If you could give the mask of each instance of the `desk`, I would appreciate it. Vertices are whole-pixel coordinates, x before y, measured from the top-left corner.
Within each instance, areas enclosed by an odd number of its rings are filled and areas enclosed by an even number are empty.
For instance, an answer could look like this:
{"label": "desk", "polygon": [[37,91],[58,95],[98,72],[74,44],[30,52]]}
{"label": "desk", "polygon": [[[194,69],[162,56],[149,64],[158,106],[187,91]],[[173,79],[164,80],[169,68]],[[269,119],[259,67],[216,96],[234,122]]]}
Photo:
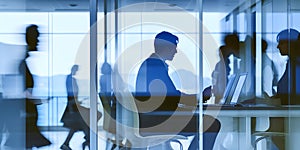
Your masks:
{"label": "desk", "polygon": [[[208,107],[204,108],[204,113],[208,115],[214,116],[220,120],[222,125],[222,118],[233,118],[237,119],[238,123],[238,128],[243,128],[245,131],[244,143],[242,144],[243,141],[240,141],[241,137],[238,138],[240,144],[237,145],[240,145],[237,149],[252,149],[251,146],[251,117],[282,117],[286,118],[285,120],[286,126],[288,129],[286,130],[287,134],[286,141],[286,149],[293,150],[297,150],[299,149],[299,145],[298,140],[300,135],[300,129],[299,125],[300,121],[300,106],[295,106],[287,107],[289,106],[277,107],[216,107],[212,106],[214,107]],[[245,147],[241,148],[240,146],[246,146],[248,147]],[[238,134],[239,136],[242,134]],[[224,127],[223,125],[221,128]]]}
{"label": "desk", "polygon": [[[252,150],[251,139],[251,117],[283,117],[287,119],[285,119],[286,127],[290,127],[285,131],[287,132],[286,141],[286,149],[291,150],[297,150],[299,149],[300,129],[299,125],[300,123],[300,106],[295,106],[287,107],[289,106],[275,107],[224,107],[211,106],[203,108],[203,113],[212,116],[220,120],[221,124],[221,130],[215,143],[214,149],[219,149],[224,142],[224,135],[228,134],[228,132],[237,133],[233,136],[238,135],[237,137],[233,137],[233,140],[227,142],[231,142],[233,141],[237,143],[226,143],[234,145],[229,149],[234,150]],[[173,112],[158,111],[156,112],[152,112],[148,115],[159,116],[170,115],[174,115]],[[180,111],[175,113],[176,115],[183,116],[190,116],[194,114],[189,111]],[[195,114],[199,114],[200,112],[196,110]]]}

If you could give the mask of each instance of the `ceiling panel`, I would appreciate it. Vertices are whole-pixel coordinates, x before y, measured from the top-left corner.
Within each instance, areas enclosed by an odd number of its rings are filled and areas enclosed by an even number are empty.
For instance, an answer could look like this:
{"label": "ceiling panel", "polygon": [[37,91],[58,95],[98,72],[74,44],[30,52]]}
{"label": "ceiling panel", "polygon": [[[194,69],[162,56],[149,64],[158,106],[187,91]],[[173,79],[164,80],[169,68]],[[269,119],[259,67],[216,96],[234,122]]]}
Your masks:
{"label": "ceiling panel", "polygon": [[[89,0],[0,0],[0,11],[43,11],[47,12],[56,11],[89,11]],[[138,3],[145,2],[155,2],[166,3],[166,7],[152,7],[136,8],[137,10],[150,11],[169,11],[176,10],[175,7],[179,7],[184,9],[188,11],[198,11],[196,0],[120,0],[119,7],[122,7]],[[203,10],[206,12],[229,12],[239,5],[242,0],[203,0]],[[103,9],[103,4],[99,2],[99,10],[102,11]],[[108,9],[112,9],[113,5],[109,5]],[[106,0],[110,3],[114,0]],[[134,9],[130,11],[135,11]],[[103,2],[103,0],[100,1]]]}

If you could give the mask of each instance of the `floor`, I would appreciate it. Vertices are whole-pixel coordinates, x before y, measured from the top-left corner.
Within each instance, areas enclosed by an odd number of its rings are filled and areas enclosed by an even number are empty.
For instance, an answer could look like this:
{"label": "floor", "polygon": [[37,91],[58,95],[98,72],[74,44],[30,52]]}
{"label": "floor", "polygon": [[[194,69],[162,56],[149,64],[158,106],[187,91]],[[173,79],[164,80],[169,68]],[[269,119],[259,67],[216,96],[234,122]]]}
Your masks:
{"label": "floor", "polygon": [[[32,150],[60,150],[60,147],[64,141],[68,133],[67,131],[44,131],[46,132],[41,132],[53,143],[49,146],[47,146],[39,148],[32,148]],[[84,136],[83,132],[80,131],[75,133],[70,142],[70,146],[72,149],[73,150],[82,150],[82,144],[84,141]],[[99,139],[98,140],[98,144],[99,150],[105,150],[106,144],[106,135],[103,131],[99,131],[98,135]],[[189,140],[183,140],[181,141],[185,150],[188,146],[190,141],[194,137],[190,137]],[[0,148],[2,150],[16,150],[5,146],[4,145],[2,140],[2,142]],[[175,150],[179,150],[179,148],[178,144],[174,143],[171,143],[171,144],[174,149]],[[85,150],[88,150],[87,146]]]}

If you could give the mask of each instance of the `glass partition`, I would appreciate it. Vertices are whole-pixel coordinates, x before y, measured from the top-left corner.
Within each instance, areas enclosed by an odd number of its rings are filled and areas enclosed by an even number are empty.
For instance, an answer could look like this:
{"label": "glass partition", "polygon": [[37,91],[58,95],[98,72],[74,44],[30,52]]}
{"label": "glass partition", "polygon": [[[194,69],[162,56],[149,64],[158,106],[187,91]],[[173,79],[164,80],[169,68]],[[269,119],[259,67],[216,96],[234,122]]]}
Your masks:
{"label": "glass partition", "polygon": [[[59,9],[50,9],[50,7],[55,8],[59,6],[49,1],[42,3],[33,4],[32,1],[27,1],[5,2],[1,2],[0,22],[0,35],[1,67],[1,85],[0,89],[1,97],[1,111],[8,113],[13,113],[10,111],[15,111],[14,115],[9,115],[6,119],[1,116],[5,127],[3,131],[1,121],[1,137],[4,130],[11,134],[5,138],[9,140],[14,140],[14,145],[21,149],[30,146],[26,141],[33,139],[25,139],[26,132],[28,124],[28,116],[32,115],[36,116],[37,125],[35,124],[46,138],[52,142],[54,138],[49,131],[58,130],[69,131],[62,127],[63,123],[61,121],[62,116],[67,106],[67,102],[66,77],[71,73],[71,68],[76,62],[76,55],[80,44],[83,38],[87,34],[89,27],[89,13],[87,8],[75,12],[71,11],[59,11]],[[25,92],[25,83],[27,82],[20,72],[23,68],[19,66],[24,59],[33,78],[34,85],[31,89],[31,96],[35,104],[34,108],[29,109],[36,109],[35,113],[26,115],[29,105],[25,101],[25,96],[29,96]],[[25,36],[26,32],[26,28],[33,24],[37,25],[39,33],[36,51],[29,52],[29,57],[25,57],[28,49]],[[88,97],[83,94],[85,89],[80,76],[74,76],[78,81],[80,94],[78,100],[83,103],[87,103]],[[69,3],[59,5],[68,9]],[[10,126],[17,132],[16,135],[11,131]],[[60,145],[57,144],[52,148],[57,149]],[[63,141],[67,132],[61,137]],[[39,9],[32,9],[32,7],[39,7]],[[8,141],[5,145],[9,146]],[[16,120],[12,122],[8,120]],[[6,109],[3,107],[9,107]]]}
{"label": "glass partition", "polygon": [[[114,144],[119,144],[118,140],[125,142],[121,135],[129,134],[123,128],[112,127],[112,122],[116,121],[120,123],[125,122],[134,126],[135,120],[127,120],[127,114],[121,110],[127,103],[121,99],[132,97],[137,90],[137,78],[141,64],[155,52],[154,42],[156,36],[159,32],[166,31],[170,32],[179,38],[174,59],[166,61],[168,68],[168,74],[176,89],[187,94],[194,94],[198,103],[198,114],[206,113],[207,108],[202,106],[203,103],[210,104],[218,104],[223,97],[229,78],[240,73],[247,73],[246,81],[239,98],[239,102],[252,102],[257,99],[276,104],[285,104],[282,109],[289,105],[299,104],[299,62],[298,53],[293,50],[299,47],[299,43],[286,42],[287,54],[280,52],[278,35],[282,30],[291,28],[300,31],[299,10],[299,2],[295,0],[287,0],[283,1],[275,0],[250,1],[244,0],[203,0],[175,1],[167,0],[159,1],[149,0],[141,2],[134,0],[108,0],[100,1],[96,0],[69,2],[71,1],[48,1],[38,2],[31,0],[0,1],[0,51],[1,55],[0,84],[1,109],[12,117],[1,116],[0,127],[2,137],[8,137],[6,131],[11,133],[10,127],[20,127],[12,135],[16,134],[16,145],[25,148],[26,118],[26,96],[30,95],[36,102],[35,107],[37,111],[37,124],[43,135],[53,143],[49,148],[58,149],[69,131],[61,120],[68,104],[68,91],[66,86],[67,76],[71,74],[71,70],[74,65],[78,65],[78,71],[73,76],[78,86],[78,106],[93,107],[92,112],[87,112],[95,115],[97,111],[102,113],[102,117],[89,120],[89,114],[85,119],[86,123],[91,123],[96,126],[94,141],[95,148],[101,149],[108,138],[116,140]],[[244,143],[251,148],[249,137],[256,127],[242,128],[238,125],[247,125],[247,119],[240,117],[224,117],[219,108],[212,116],[221,121],[223,127],[216,140],[214,149],[238,149]],[[288,134],[283,145],[286,149],[295,149],[293,136],[297,136],[298,132],[297,122],[299,118],[295,117],[291,108],[287,107],[290,111],[285,120],[284,132]],[[33,24],[37,25],[39,33],[36,51],[29,52],[27,58],[26,27]],[[34,84],[28,91],[24,93],[26,84],[20,65],[24,59],[33,78]],[[279,97],[281,80],[286,77],[284,99]],[[235,49],[227,54],[223,53],[228,46],[225,39],[228,35],[232,36],[230,49]],[[199,147],[203,147],[203,135],[200,131]],[[110,96],[110,101],[104,101],[103,93]],[[110,106],[115,112],[107,112],[105,106]],[[207,98],[203,93],[205,88],[210,91]],[[83,141],[73,144],[81,148]],[[203,125],[201,114],[197,123]],[[91,25],[94,16],[97,16],[96,23]],[[178,148],[176,143],[171,143],[172,148]],[[91,10],[96,14],[91,14],[90,10],[95,7],[97,11]],[[91,97],[92,88],[96,89]],[[96,2],[94,7],[88,5]],[[91,38],[95,33],[97,38]],[[90,55],[94,51],[96,56]],[[292,38],[290,33],[287,38]],[[218,73],[219,68],[223,69]]]}
{"label": "glass partition", "polygon": [[[172,61],[167,61],[169,68],[168,73],[176,88],[186,93],[192,94],[196,94],[199,99],[201,94],[199,92],[203,85],[200,79],[204,73],[199,65],[202,59],[200,58],[201,48],[200,40],[202,37],[201,21],[199,17],[199,1],[181,2],[146,2],[120,1],[108,2],[104,2],[104,17],[98,19],[98,36],[99,34],[98,44],[99,48],[98,52],[98,62],[99,92],[105,92],[108,84],[103,84],[101,79],[105,78],[109,73],[102,69],[108,66],[112,69],[111,79],[108,83],[112,84],[108,91],[116,95],[116,116],[109,116],[118,122],[131,126],[135,126],[130,118],[126,117],[127,113],[123,111],[123,107],[129,107],[129,99],[133,99],[133,93],[137,92],[136,82],[139,69],[143,61],[149,57],[155,52],[154,47],[154,40],[156,35],[163,31],[167,31],[175,35],[180,39],[177,48],[177,53]],[[116,134],[121,136],[116,138],[126,137],[130,137],[130,133],[126,132],[122,126],[116,129]],[[206,70],[209,70],[208,58],[204,62],[208,65],[203,65]],[[105,26],[100,26],[103,21]],[[100,38],[104,38],[103,42]]]}

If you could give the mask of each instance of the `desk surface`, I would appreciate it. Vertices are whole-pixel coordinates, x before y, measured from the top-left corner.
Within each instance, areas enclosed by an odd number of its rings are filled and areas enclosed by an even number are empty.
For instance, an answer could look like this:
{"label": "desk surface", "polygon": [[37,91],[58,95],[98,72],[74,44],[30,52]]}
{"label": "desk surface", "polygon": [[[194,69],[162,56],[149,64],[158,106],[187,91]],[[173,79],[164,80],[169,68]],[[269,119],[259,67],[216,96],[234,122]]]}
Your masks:
{"label": "desk surface", "polygon": [[[203,107],[202,115],[203,114],[205,114],[213,116],[224,117],[300,117],[300,105],[294,105],[292,106],[271,107],[253,107],[255,106],[247,107],[229,107],[215,106]],[[194,111],[190,111],[187,109],[179,111],[175,113],[171,111],[159,111],[151,112],[143,115],[162,115],[162,116],[166,115],[170,116],[171,115],[177,115],[182,116],[189,115],[187,116],[198,114],[201,112],[198,110]]]}
{"label": "desk surface", "polygon": [[300,110],[300,105],[289,105],[275,106],[259,105],[240,106],[225,106],[227,105],[222,106],[210,105],[207,105],[203,106],[204,111],[205,110],[209,109],[210,110],[221,110],[219,109],[224,110]]}
{"label": "desk surface", "polygon": [[292,105],[294,106],[290,106],[270,107],[261,107],[263,106],[255,107],[254,106],[248,107],[207,107],[203,108],[204,115],[205,114],[216,116],[220,116],[237,117],[300,117],[300,105]]}

